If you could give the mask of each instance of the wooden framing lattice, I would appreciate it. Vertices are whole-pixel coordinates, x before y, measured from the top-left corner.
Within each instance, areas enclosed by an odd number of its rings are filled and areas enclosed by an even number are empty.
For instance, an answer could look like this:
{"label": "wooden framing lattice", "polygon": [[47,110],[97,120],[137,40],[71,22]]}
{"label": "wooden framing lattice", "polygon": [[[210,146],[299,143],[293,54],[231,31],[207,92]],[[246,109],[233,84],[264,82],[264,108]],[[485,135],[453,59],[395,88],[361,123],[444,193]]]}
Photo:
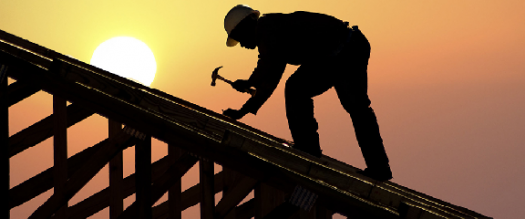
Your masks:
{"label": "wooden framing lattice", "polygon": [[[442,218],[489,218],[470,210],[450,204],[390,182],[381,183],[357,174],[356,168],[326,156],[319,159],[287,147],[290,143],[191,103],[120,77],[7,33],[0,30],[0,128],[2,195],[10,200],[1,209],[1,218],[9,218],[10,209],[20,205],[54,187],[54,194],[32,214],[29,218],[85,218],[107,207],[110,209],[110,218],[181,218],[181,211],[198,203],[201,207],[201,219],[219,218],[235,219],[262,218],[309,218],[326,219],[337,213],[353,218],[402,218],[419,219]],[[11,188],[9,184],[9,158],[54,135],[54,166]],[[42,90],[53,96],[53,114],[25,129],[9,137],[8,107]],[[95,113],[108,118],[108,138],[67,159],[67,128]],[[103,167],[109,163],[109,187],[72,206],[68,205],[69,200]],[[287,202],[294,188],[298,185],[317,195],[317,202],[309,213]],[[123,179],[122,150],[135,145],[136,172]],[[198,162],[200,169],[200,182],[187,190],[181,192],[181,177]],[[169,151],[167,156],[155,162],[151,162],[151,137],[167,142]],[[136,201],[127,208],[123,209],[123,199],[136,193]],[[168,200],[155,207],[151,207],[168,191]],[[238,204],[253,190],[254,198],[244,203]],[[214,164],[222,165],[224,171],[214,174]],[[222,199],[215,206],[215,195],[223,191]],[[7,76],[16,79],[15,83],[7,85]],[[68,107],[66,101],[73,103]]]}

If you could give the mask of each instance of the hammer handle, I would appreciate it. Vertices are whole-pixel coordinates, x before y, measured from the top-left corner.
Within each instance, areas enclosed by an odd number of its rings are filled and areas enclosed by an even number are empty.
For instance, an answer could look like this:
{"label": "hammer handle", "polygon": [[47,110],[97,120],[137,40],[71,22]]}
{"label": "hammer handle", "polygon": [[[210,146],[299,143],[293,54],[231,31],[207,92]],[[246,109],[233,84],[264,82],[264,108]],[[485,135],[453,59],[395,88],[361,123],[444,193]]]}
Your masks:
{"label": "hammer handle", "polygon": [[[217,75],[217,79],[219,79],[231,85],[234,83],[230,80],[226,79],[219,75]],[[251,94],[253,96],[255,95],[256,91],[256,90],[252,88],[247,88],[249,89],[245,89],[245,92]]]}
{"label": "hammer handle", "polygon": [[219,79],[231,85],[233,82],[232,81],[222,77],[223,76],[217,75],[217,79]]}

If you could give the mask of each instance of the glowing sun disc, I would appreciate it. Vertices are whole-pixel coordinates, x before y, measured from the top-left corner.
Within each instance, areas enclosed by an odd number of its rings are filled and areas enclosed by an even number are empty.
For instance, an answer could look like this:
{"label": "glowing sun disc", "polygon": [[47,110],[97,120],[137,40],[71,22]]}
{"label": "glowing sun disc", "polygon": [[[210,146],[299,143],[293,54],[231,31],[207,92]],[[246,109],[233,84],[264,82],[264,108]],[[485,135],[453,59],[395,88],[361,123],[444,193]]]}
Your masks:
{"label": "glowing sun disc", "polygon": [[102,43],[95,49],[90,62],[93,65],[123,77],[134,80],[148,86],[153,82],[157,67],[154,55],[148,46],[141,41],[132,37],[114,37]]}

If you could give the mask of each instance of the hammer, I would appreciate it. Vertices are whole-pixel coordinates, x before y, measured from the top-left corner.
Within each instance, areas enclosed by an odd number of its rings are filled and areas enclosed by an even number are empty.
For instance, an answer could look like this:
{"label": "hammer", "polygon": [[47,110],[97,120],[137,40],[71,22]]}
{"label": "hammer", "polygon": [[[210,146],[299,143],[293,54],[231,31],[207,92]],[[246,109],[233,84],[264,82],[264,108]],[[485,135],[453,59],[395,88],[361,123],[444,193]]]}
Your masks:
{"label": "hammer", "polygon": [[[212,73],[212,79],[211,86],[215,86],[216,83],[215,83],[217,79],[219,79],[233,86],[233,82],[219,75],[218,74],[219,69],[223,67],[224,66],[220,66],[216,68],[215,69]],[[255,89],[249,88],[245,90],[245,92],[251,94],[253,96],[255,95],[256,91]]]}

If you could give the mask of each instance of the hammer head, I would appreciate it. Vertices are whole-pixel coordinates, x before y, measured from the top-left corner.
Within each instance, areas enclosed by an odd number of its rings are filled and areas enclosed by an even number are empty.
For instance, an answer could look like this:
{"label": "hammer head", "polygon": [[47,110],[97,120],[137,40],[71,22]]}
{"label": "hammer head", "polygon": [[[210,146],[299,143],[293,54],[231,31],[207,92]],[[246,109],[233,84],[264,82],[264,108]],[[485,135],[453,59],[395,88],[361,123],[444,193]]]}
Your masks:
{"label": "hammer head", "polygon": [[223,67],[224,66],[220,66],[214,69],[216,70],[213,71],[211,76],[212,78],[211,86],[215,86],[216,82],[216,80],[218,77],[218,73],[219,69]]}

